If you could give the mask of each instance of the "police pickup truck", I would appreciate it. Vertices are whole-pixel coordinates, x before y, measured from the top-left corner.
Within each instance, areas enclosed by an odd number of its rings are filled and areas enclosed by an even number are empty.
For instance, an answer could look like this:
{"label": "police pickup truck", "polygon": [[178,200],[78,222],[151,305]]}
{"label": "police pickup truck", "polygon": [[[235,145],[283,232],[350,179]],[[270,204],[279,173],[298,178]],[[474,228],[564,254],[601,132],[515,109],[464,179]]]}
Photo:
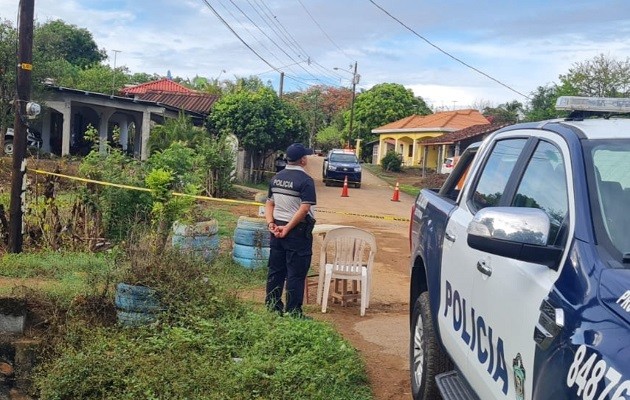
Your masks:
{"label": "police pickup truck", "polygon": [[504,127],[465,152],[440,190],[422,190],[413,208],[410,230],[411,252],[411,280],[410,289],[411,321],[410,358],[413,399],[539,399],[630,400],[630,120],[622,117],[630,112],[630,99],[560,97],[556,108],[571,112],[567,118]]}

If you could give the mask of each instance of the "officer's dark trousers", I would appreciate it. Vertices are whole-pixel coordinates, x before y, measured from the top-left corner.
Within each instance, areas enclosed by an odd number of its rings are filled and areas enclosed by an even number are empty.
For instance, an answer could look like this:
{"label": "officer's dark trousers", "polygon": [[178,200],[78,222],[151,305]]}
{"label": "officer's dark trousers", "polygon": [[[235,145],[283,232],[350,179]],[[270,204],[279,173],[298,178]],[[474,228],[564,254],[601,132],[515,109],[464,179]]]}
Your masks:
{"label": "officer's dark trousers", "polygon": [[[301,223],[294,227],[285,238],[279,239],[271,235],[270,248],[269,269],[266,290],[266,304],[270,309],[281,313],[283,312],[301,314],[303,301],[305,280],[310,266],[312,255],[312,246],[313,240],[310,232],[306,232],[306,224]],[[282,301],[283,287],[286,279],[286,310]],[[287,222],[276,221],[278,225],[285,225]]]}

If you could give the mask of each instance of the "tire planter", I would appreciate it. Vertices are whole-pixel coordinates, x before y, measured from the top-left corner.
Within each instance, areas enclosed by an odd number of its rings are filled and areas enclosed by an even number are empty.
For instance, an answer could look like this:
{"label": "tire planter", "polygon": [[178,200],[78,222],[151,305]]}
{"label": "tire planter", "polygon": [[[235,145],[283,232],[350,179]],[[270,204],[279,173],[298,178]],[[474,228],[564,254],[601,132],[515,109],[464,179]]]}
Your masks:
{"label": "tire planter", "polygon": [[242,217],[239,217],[233,238],[234,245],[232,255],[235,262],[246,268],[257,268],[266,266],[269,258],[269,252],[270,234],[268,230],[266,220],[263,218]]}
{"label": "tire planter", "polygon": [[267,267],[268,263],[268,260],[258,259],[239,258],[232,256],[233,260],[238,264],[248,269],[256,269],[260,268]]}
{"label": "tire planter", "polygon": [[119,283],[116,288],[115,303],[117,310],[117,318],[120,325],[127,326],[139,326],[149,324],[157,320],[157,314],[163,310],[157,292],[153,289],[145,286],[137,285],[132,285],[124,283]]}
{"label": "tire planter", "polygon": [[233,247],[233,257],[265,260],[269,260],[270,248],[268,247],[264,247],[250,246],[238,244],[235,243]]}
{"label": "tire planter", "polygon": [[218,233],[219,228],[217,220],[212,220],[201,222],[189,225],[176,222],[173,225],[172,246],[186,252],[191,252],[207,261],[210,261],[215,258],[219,251],[220,239]]}
{"label": "tire planter", "polygon": [[267,197],[267,192],[259,192],[254,196],[254,200],[257,202],[262,203],[266,203]]}

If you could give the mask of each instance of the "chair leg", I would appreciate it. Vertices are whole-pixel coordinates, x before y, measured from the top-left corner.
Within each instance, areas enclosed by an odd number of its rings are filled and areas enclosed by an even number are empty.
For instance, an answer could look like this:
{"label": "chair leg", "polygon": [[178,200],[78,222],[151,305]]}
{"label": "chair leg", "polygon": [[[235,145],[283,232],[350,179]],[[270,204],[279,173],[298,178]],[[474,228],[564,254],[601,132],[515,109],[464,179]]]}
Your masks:
{"label": "chair leg", "polygon": [[365,311],[367,307],[369,300],[368,278],[366,273],[365,272],[362,274],[361,281],[361,316],[365,316]]}
{"label": "chair leg", "polygon": [[317,296],[316,303],[317,305],[321,305],[322,301],[322,295],[324,282],[325,270],[325,266],[320,266],[320,267],[318,279]]}
{"label": "chair leg", "polygon": [[332,270],[327,269],[326,267],[326,271],[324,281],[325,279],[322,298],[322,313],[326,312],[329,294],[330,286],[332,275]]}
{"label": "chair leg", "polygon": [[366,293],[366,308],[369,308],[370,299],[371,285],[371,277],[368,271],[367,275],[365,291]]}

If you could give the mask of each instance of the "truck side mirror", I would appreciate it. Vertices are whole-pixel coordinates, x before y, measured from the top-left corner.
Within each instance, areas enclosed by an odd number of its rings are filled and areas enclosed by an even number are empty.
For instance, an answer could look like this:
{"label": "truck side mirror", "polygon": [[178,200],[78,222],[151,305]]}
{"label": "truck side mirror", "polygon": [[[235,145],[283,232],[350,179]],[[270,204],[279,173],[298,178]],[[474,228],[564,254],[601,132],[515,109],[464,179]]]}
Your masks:
{"label": "truck side mirror", "polygon": [[468,234],[467,241],[469,246],[478,250],[501,256],[534,263],[542,264],[554,269],[558,268],[557,264],[562,253],[562,248],[547,245],[550,229],[550,221],[548,215],[542,210],[535,208],[513,207],[487,207],[477,212],[468,226]]}

